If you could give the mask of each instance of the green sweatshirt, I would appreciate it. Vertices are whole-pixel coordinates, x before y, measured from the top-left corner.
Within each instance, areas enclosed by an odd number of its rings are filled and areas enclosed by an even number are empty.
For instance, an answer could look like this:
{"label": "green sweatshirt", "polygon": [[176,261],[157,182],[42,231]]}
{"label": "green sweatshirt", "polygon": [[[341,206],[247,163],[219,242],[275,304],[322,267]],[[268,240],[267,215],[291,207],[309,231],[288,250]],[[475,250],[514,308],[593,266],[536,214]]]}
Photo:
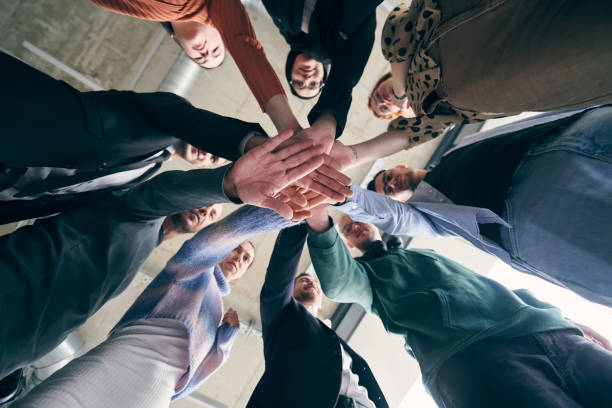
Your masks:
{"label": "green sweatshirt", "polygon": [[477,341],[491,337],[508,338],[557,329],[575,329],[578,334],[582,332],[562,316],[560,311],[552,305],[540,301],[525,289],[512,291],[500,284],[430,250],[406,250],[402,248],[392,248],[378,258],[366,260],[353,258],[333,226],[319,235],[309,229],[308,246],[314,268],[320,280],[324,293],[332,300],[345,303],[357,303],[380,318],[386,331],[404,336],[407,351],[413,355],[419,363],[425,385],[434,394],[436,373],[448,358]]}

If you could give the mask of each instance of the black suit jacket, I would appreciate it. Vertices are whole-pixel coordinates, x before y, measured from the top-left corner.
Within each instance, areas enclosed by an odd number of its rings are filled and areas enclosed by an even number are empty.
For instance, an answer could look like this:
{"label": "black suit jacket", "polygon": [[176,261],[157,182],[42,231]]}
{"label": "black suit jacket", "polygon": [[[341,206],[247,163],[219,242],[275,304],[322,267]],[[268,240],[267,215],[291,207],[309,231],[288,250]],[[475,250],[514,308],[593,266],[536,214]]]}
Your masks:
{"label": "black suit jacket", "polygon": [[308,36],[301,32],[301,28],[304,0],[262,0],[267,11],[292,49],[309,54],[320,61],[331,62],[331,69],[326,83],[316,104],[307,117],[312,124],[323,113],[332,113],[337,123],[336,137],[340,136],[344,129],[348,112],[352,101],[352,90],[361,77],[373,46],[376,23],[375,9],[383,0],[340,0],[318,1],[310,20]]}
{"label": "black suit jacket", "polygon": [[52,217],[39,220],[33,225],[20,228],[11,234],[0,237],[0,308],[2,315],[0,330],[0,377],[43,356],[63,340],[67,334],[83,323],[107,301],[125,289],[151,252],[162,241],[162,226],[165,216],[204,206],[229,201],[222,190],[222,182],[227,166],[218,169],[164,172],[132,189],[110,193],[101,201],[87,204]]}
{"label": "black suit jacket", "polygon": [[[106,175],[156,164],[153,169],[134,182],[140,182],[155,173],[167,155],[150,160],[148,158],[181,140],[218,156],[233,160],[239,157],[238,146],[245,135],[253,131],[265,134],[260,125],[241,121],[196,108],[183,98],[171,93],[137,93],[129,91],[115,91],[81,92],[1,52],[0,61],[3,72],[0,81],[4,103],[0,115],[0,170],[30,167],[51,167],[72,168],[82,170],[73,178],[62,179],[60,186],[53,180],[45,180],[24,195],[26,196],[93,179]],[[99,198],[99,194],[75,194],[69,198],[58,196],[0,204],[0,223],[53,213],[69,207],[73,199],[80,202]]]}
{"label": "black suit jacket", "polygon": [[307,231],[304,224],[280,231],[268,268],[260,299],[260,304],[266,369],[247,405],[249,407],[305,407],[332,408],[336,406],[341,383],[342,361],[340,343],[352,359],[352,371],[359,375],[359,384],[365,387],[371,400],[379,407],[389,407],[377,383],[366,362],[345,343],[329,328],[293,299],[293,284],[302,250],[307,236]]}

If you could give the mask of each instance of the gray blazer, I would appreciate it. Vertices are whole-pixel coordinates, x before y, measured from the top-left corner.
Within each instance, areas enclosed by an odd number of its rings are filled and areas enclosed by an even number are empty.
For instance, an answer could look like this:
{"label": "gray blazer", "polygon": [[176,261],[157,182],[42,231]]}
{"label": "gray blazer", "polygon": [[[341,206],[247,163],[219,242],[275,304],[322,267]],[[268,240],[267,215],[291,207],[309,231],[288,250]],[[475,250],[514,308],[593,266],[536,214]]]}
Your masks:
{"label": "gray blazer", "polygon": [[50,218],[38,220],[34,225],[23,227],[11,234],[0,237],[0,309],[3,315],[0,331],[0,378],[42,356],[62,341],[68,333],[80,325],[107,301],[125,289],[154,248],[162,242],[162,226],[165,216],[229,200],[222,190],[222,182],[227,166],[212,170],[171,171],[163,173],[132,189],[109,193],[103,200],[91,203]]}

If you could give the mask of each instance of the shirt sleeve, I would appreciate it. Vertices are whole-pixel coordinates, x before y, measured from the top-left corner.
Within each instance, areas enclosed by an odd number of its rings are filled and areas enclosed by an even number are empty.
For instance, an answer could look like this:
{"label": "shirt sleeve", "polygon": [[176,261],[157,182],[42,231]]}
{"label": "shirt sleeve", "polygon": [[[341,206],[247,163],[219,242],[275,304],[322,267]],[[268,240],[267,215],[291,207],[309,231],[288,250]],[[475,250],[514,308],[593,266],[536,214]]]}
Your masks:
{"label": "shirt sleeve", "polygon": [[193,374],[192,379],[183,389],[173,396],[173,400],[190,393],[201,385],[204,381],[224,364],[227,360],[239,329],[224,322],[218,329],[216,333],[215,343],[209,352]]}
{"label": "shirt sleeve", "polygon": [[277,75],[268,60],[261,44],[257,39],[247,13],[240,0],[213,0],[209,10],[209,17],[214,23],[221,35],[226,48],[232,56],[253,94],[257,100],[262,110],[267,102],[274,96],[279,94],[286,95]]}
{"label": "shirt sleeve", "polygon": [[374,35],[376,24],[375,13],[372,13],[358,31],[354,33],[333,58],[329,77],[317,102],[308,115],[309,124],[314,123],[318,117],[325,113],[329,113],[333,115],[336,121],[336,138],[340,137],[343,132],[352,100],[352,91],[362,76],[366,64],[371,53],[374,41]]}
{"label": "shirt sleeve", "polygon": [[228,165],[214,169],[199,169],[187,171],[170,171],[164,172],[126,192],[115,193],[118,197],[124,213],[144,219],[156,218],[194,209],[209,205],[231,201],[224,192],[222,185],[225,174],[229,168]]}
{"label": "shirt sleeve", "polygon": [[429,217],[410,204],[397,201],[373,191],[363,189],[353,184],[351,188],[355,194],[343,204],[335,207],[338,210],[347,214],[355,221],[373,224],[388,234],[397,235],[407,235],[415,237],[426,237],[447,235],[441,231],[430,221]]}
{"label": "shirt sleeve", "polygon": [[165,268],[175,279],[187,278],[219,263],[235,248],[250,237],[269,231],[279,230],[294,224],[271,210],[252,206],[243,206],[222,219],[208,226],[200,231],[193,237],[184,243],[179,250],[168,262]]}
{"label": "shirt sleeve", "polygon": [[369,278],[363,265],[352,258],[345,244],[340,238],[333,224],[328,230],[322,233],[317,233],[309,229],[308,240],[308,247],[313,266],[320,281],[322,289],[327,297],[334,301],[344,303],[358,303],[367,311],[372,311],[373,294]]}
{"label": "shirt sleeve", "polygon": [[260,296],[260,312],[261,316],[264,341],[266,340],[269,327],[275,323],[281,315],[285,307],[291,301],[294,287],[294,281],[298,268],[300,259],[307,234],[305,226],[301,224],[296,226],[283,230],[278,234],[276,242],[267,270],[264,283]]}

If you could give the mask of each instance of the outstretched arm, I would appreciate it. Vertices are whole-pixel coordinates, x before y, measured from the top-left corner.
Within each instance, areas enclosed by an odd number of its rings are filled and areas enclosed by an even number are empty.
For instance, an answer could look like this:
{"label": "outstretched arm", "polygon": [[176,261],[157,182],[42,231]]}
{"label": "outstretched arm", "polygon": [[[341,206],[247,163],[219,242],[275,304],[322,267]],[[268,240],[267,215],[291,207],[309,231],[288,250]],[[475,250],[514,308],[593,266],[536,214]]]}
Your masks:
{"label": "outstretched arm", "polygon": [[216,20],[223,41],[260,106],[269,116],[279,132],[289,129],[296,131],[302,129],[290,108],[282,86],[274,70],[268,60],[261,44],[257,39],[248,15],[240,0],[225,0],[210,3],[209,18]]}
{"label": "outstretched arm", "polygon": [[446,235],[443,231],[439,230],[429,219],[427,215],[417,209],[412,205],[408,203],[403,203],[372,191],[365,190],[353,184],[351,187],[353,191],[354,195],[346,200],[344,204],[334,207],[347,214],[354,220],[359,222],[370,223],[376,226],[386,232],[393,235],[406,235],[423,237],[428,236],[435,236]]}
{"label": "outstretched arm", "polygon": [[322,288],[326,296],[335,301],[343,303],[358,303],[368,311],[371,311],[373,297],[371,285],[364,267],[358,262],[354,260],[334,227],[325,207],[319,207],[313,210],[313,215],[308,221],[308,246],[313,266],[321,283]]}
{"label": "outstretched arm", "polygon": [[275,323],[282,313],[284,308],[290,301],[292,297],[294,282],[303,248],[307,235],[307,231],[305,225],[298,225],[283,230],[278,234],[275,246],[271,256],[262,290],[260,296],[260,310],[262,323],[264,342],[267,340],[267,332],[270,326]]}
{"label": "outstretched arm", "polygon": [[291,221],[287,220],[271,210],[249,206],[245,206],[240,208],[221,220],[208,226],[199,232],[192,238],[184,243],[180,249],[170,260],[165,269],[172,274],[183,278],[194,275],[220,262],[238,245],[251,237],[264,232],[282,229],[292,225]]}

